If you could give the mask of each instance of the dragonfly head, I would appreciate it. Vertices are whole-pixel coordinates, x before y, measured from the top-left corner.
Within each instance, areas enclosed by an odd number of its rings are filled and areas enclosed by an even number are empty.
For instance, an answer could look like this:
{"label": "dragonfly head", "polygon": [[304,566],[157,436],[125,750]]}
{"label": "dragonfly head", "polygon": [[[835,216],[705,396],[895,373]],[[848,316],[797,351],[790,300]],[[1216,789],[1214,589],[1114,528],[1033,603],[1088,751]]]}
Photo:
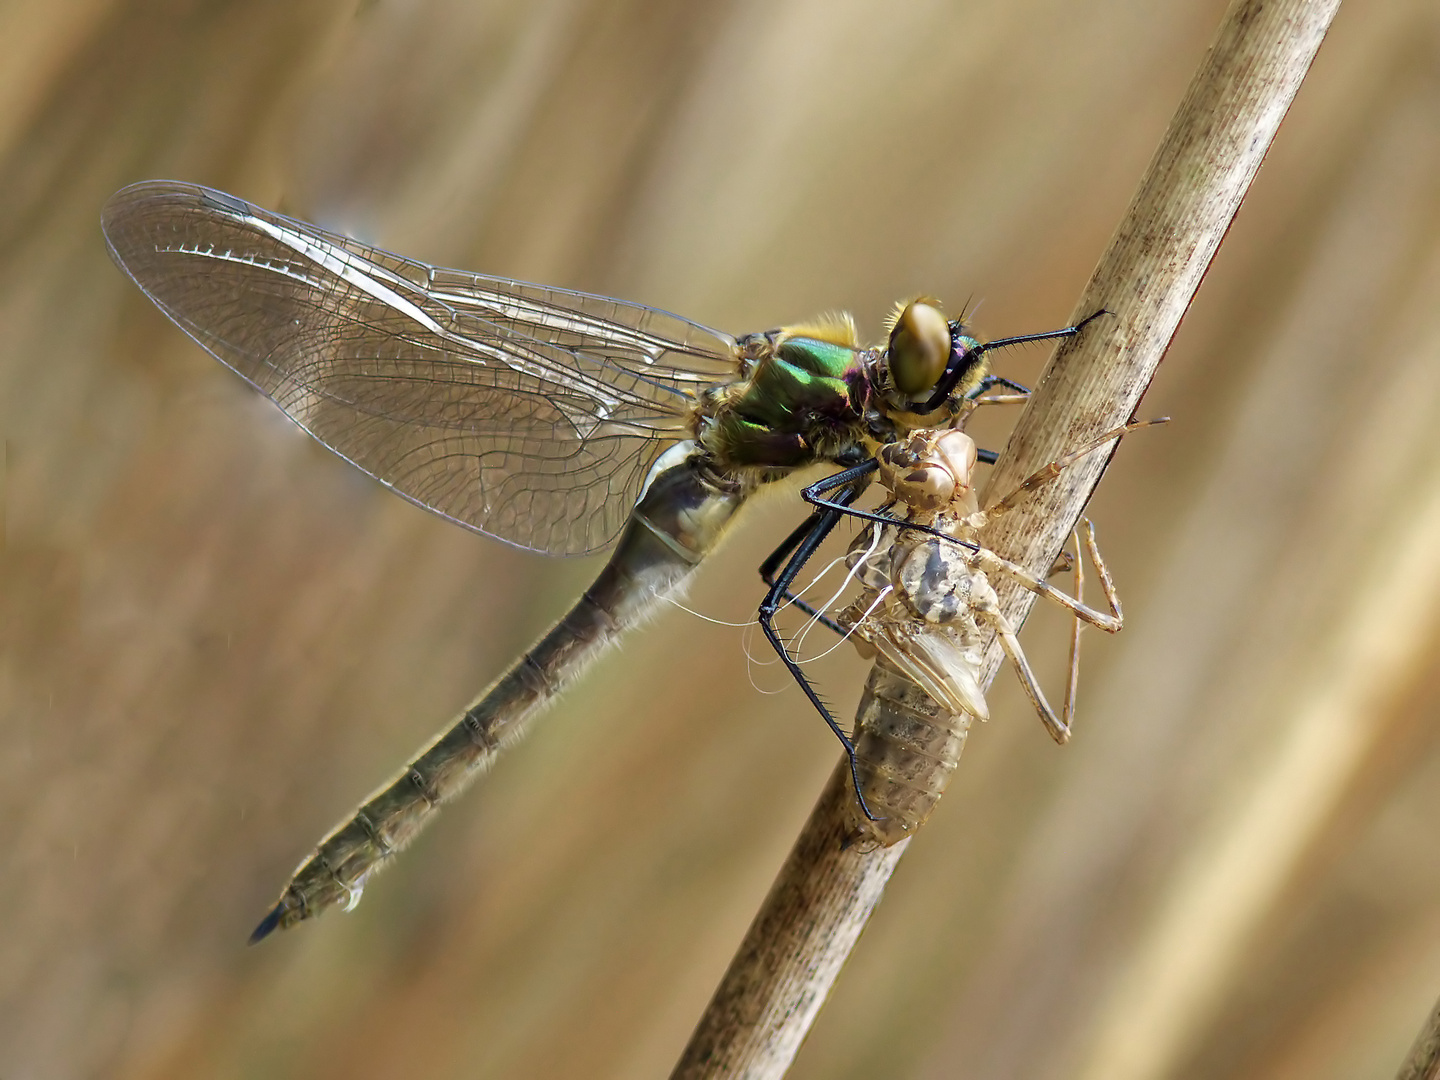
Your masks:
{"label": "dragonfly head", "polygon": [[922,296],[898,307],[891,321],[889,338],[882,359],[887,377],[890,404],[898,409],[923,415],[938,409],[957,391],[963,394],[978,386],[988,371],[984,345],[968,334],[961,319],[948,321],[936,300]]}

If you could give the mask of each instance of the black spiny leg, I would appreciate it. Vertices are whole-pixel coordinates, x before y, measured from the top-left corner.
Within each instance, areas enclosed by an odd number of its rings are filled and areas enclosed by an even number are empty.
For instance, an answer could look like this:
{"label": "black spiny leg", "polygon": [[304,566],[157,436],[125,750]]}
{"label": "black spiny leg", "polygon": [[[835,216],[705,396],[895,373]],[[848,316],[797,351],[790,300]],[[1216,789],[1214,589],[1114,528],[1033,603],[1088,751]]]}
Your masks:
{"label": "black spiny leg", "polygon": [[[774,572],[774,565],[789,554],[788,561],[770,583],[770,588],[758,611],[758,621],[765,635],[792,676],[841,743],[850,765],[852,784],[863,813],[870,820],[879,820],[870,810],[863,797],[854,744],[821,700],[778,634],[773,621],[799,572],[844,515],[863,487],[856,483],[876,469],[879,463],[872,459],[818,482],[805,490],[807,500],[815,493],[844,488],[835,498],[814,512],[765,562],[761,573]],[[884,522],[891,519],[866,514]]]}
{"label": "black spiny leg", "polygon": [[[955,389],[966,366],[962,361],[987,351],[1021,344],[1076,336],[1092,321],[1109,312],[1102,308],[1074,325],[1057,330],[998,339],[981,344],[967,352],[955,352],[945,372],[937,383],[929,399],[917,407],[916,412],[927,414],[941,407]],[[959,325],[952,323],[952,328]]]}
{"label": "black spiny leg", "polygon": [[[767,586],[775,586],[775,573],[795,549],[817,526],[827,509],[840,509],[843,516],[863,516],[860,512],[838,503],[817,502],[817,507],[760,565],[758,572]],[[820,624],[843,637],[847,633],[846,629],[787,589],[780,594],[782,599],[813,618]],[[993,466],[998,459],[998,452],[981,448],[977,452],[977,461]],[[907,523],[877,515],[871,519],[907,528]],[[807,490],[813,494],[820,488],[830,486],[823,481]],[[1068,562],[1063,569],[1069,570]]]}
{"label": "black spiny leg", "polygon": [[[795,549],[818,525],[825,511],[816,509],[760,564],[759,573],[765,583],[773,588],[776,583],[775,577],[777,569],[781,566]],[[846,631],[840,625],[786,588],[780,593],[780,598],[804,612],[829,629],[843,636]]]}
{"label": "black spiny leg", "polygon": [[1029,395],[1032,391],[1021,384],[1010,379],[992,374],[985,377],[975,388],[964,395],[966,399],[972,401],[979,398],[982,394],[996,386],[1001,386],[1021,395]]}
{"label": "black spiny leg", "polygon": [[[862,516],[860,512],[838,503],[817,502],[817,507],[761,564],[758,571],[767,586],[775,586],[775,573],[795,549],[817,526],[827,509],[840,509],[843,516]],[[847,634],[846,629],[787,589],[781,593],[781,599],[794,606],[840,636]],[[993,466],[998,459],[998,452],[981,448],[977,452],[977,461]],[[829,487],[827,479],[806,490],[812,494]],[[904,527],[906,522],[877,516],[872,519]],[[1069,569],[1068,562],[1064,568]]]}
{"label": "black spiny leg", "polygon": [[[935,527],[899,519],[885,514],[855,508],[849,505],[855,496],[851,495],[843,500],[823,498],[825,493],[850,482],[859,470],[871,471],[879,465],[873,459],[865,464],[824,479],[801,490],[802,499],[816,507],[818,515],[811,518],[822,524],[830,514],[835,515],[822,537],[830,531],[841,517],[847,516],[935,536],[949,543],[979,551],[981,546],[972,541],[960,539]],[[990,451],[978,451],[978,459],[993,464],[996,454]],[[779,579],[787,589],[794,576],[786,579],[783,573]],[[813,551],[813,546],[800,561],[801,566]],[[817,523],[815,530],[822,526]]]}

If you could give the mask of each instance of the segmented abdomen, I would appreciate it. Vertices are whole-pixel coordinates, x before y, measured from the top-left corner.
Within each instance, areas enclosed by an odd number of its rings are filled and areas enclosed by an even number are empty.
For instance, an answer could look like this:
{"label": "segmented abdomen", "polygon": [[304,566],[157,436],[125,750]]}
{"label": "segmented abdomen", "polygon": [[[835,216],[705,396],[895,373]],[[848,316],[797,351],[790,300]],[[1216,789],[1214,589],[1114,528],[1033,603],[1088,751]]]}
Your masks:
{"label": "segmented abdomen", "polygon": [[871,813],[880,820],[867,819],[857,802],[851,805],[852,842],[889,846],[914,833],[930,815],[956,769],[971,721],[969,714],[949,712],[908,677],[877,657],[861,699],[854,736],[862,792]]}
{"label": "segmented abdomen", "polygon": [[428,744],[396,777],[373,794],[352,816],[331,831],[298,868],[274,907],[253,933],[252,942],[333,906],[353,907],[370,875],[417,834],[442,804],[457,795],[496,752],[519,737],[528,722],[620,634],[643,620],[668,596],[677,592],[706,553],[712,549],[747,492],[737,485],[718,485],[703,468],[704,461],[691,444],[681,443],[671,450],[673,462],[663,457],[607,565],[576,606],[453,724]]}

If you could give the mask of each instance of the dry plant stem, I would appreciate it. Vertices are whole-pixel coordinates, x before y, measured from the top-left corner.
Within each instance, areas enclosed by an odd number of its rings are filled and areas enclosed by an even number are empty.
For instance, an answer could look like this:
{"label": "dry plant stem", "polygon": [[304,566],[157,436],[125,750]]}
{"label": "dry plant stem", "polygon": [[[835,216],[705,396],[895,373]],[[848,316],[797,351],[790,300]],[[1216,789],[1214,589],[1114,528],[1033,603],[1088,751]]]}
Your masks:
{"label": "dry plant stem", "polygon": [[1397,1080],[1440,1080],[1440,1002],[1436,1002],[1397,1076]]}
{"label": "dry plant stem", "polygon": [[[1332,21],[1340,0],[1238,0],[1232,3],[1124,218],[1074,311],[1075,321],[1102,307],[1113,312],[1061,347],[1051,359],[990,480],[989,492],[1006,492],[1049,460],[1131,417],[1162,358]],[[673,1072],[675,1078],[728,1077],[772,1078],[784,1075],[908,842],[871,853],[840,850],[844,809],[851,796],[847,771],[837,768]],[[1108,463],[1110,453],[1096,451],[997,520],[982,540],[996,552],[1039,574],[1051,566]],[[1024,619],[1034,595],[997,581],[1004,615],[1016,626]],[[987,686],[1002,658],[992,642],[983,675]]]}

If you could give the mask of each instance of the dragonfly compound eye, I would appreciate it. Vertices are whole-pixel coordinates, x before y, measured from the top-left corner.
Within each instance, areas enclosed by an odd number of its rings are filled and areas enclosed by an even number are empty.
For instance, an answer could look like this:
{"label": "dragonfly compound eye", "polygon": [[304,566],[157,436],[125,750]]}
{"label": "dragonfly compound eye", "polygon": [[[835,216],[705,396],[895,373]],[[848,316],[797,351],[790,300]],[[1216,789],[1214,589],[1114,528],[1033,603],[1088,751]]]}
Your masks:
{"label": "dragonfly compound eye", "polygon": [[897,390],[910,397],[919,397],[934,388],[945,372],[952,348],[951,329],[944,315],[934,303],[921,299],[907,304],[896,319],[891,330],[887,352],[891,379]]}

